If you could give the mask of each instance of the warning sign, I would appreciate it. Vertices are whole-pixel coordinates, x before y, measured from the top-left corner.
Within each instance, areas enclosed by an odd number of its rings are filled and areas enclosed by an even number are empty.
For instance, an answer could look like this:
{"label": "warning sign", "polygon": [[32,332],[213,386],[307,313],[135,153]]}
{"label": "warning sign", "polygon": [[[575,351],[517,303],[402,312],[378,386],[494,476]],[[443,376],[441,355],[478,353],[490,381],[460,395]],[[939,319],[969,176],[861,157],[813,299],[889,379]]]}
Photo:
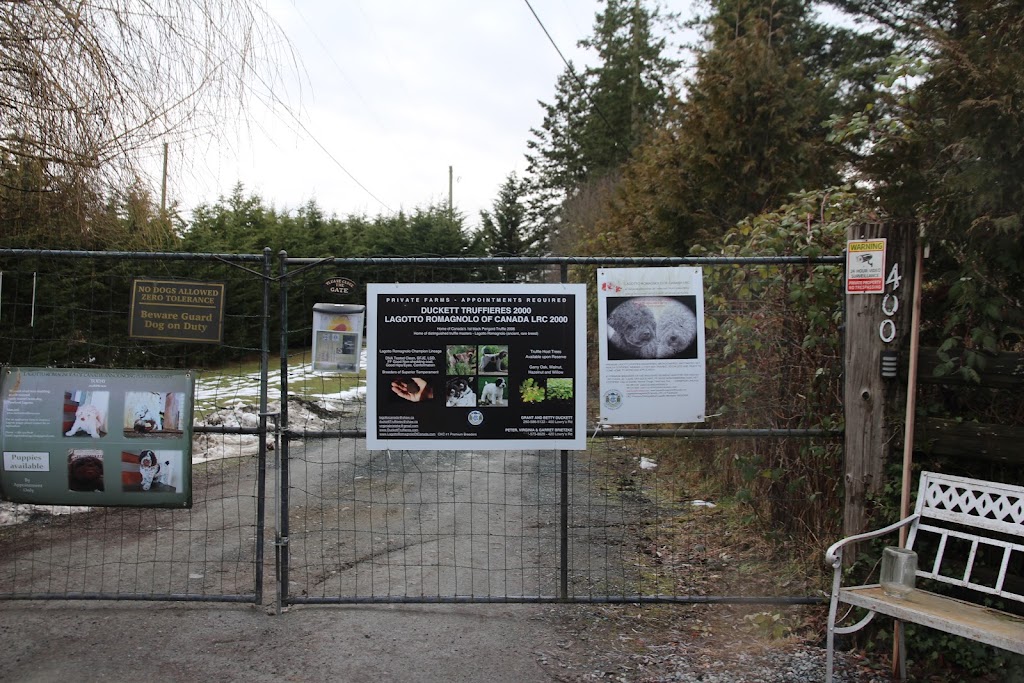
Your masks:
{"label": "warning sign", "polygon": [[884,238],[869,240],[852,240],[847,243],[847,284],[846,293],[851,294],[879,294],[884,293],[884,277],[886,242]]}
{"label": "warning sign", "polygon": [[221,343],[223,332],[224,283],[195,282],[191,281],[134,279],[132,286],[131,313],[129,334],[131,338],[190,342]]}

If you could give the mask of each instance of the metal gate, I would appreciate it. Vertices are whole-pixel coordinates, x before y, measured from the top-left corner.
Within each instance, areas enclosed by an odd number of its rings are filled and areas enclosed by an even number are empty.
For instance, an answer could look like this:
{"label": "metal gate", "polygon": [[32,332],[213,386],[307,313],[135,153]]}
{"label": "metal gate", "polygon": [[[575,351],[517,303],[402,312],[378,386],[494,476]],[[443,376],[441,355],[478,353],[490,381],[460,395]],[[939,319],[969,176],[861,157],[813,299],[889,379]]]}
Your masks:
{"label": "metal gate", "polygon": [[[348,384],[309,371],[300,351],[310,338],[311,327],[289,328],[296,307],[311,314],[325,279],[341,275],[357,282],[504,282],[513,279],[554,282],[591,281],[595,267],[700,265],[707,270],[790,271],[796,275],[817,268],[834,268],[839,283],[842,258],[619,258],[447,259],[443,258],[305,259],[282,256],[281,359],[284,394],[281,417],[281,513],[276,540],[280,556],[279,604],[340,603],[583,602],[614,603],[760,602],[820,603],[813,586],[753,580],[767,571],[785,571],[782,553],[767,563],[740,562],[734,547],[751,545],[747,540],[724,538],[715,499],[736,497],[736,491],[688,489],[712,459],[741,447],[756,453],[795,449],[838,457],[840,431],[816,425],[813,419],[751,424],[741,416],[718,420],[702,429],[594,429],[586,451],[367,451],[365,439],[366,405],[355,377]],[[751,294],[727,303],[737,315],[753,315],[767,303]],[[751,416],[771,411],[783,397],[763,397]],[[596,373],[591,362],[590,396],[596,392]],[[833,303],[838,311],[843,297],[837,289]],[[805,414],[813,417],[816,407],[808,400]],[[591,340],[589,357],[596,357],[596,344]],[[708,385],[717,378],[709,368]]]}
{"label": "metal gate", "polygon": [[[737,536],[722,508],[725,501],[769,522],[792,498],[824,496],[823,509],[838,509],[840,432],[817,417],[827,412],[815,383],[838,374],[840,353],[812,358],[801,347],[801,329],[787,329],[785,311],[807,305],[792,294],[810,273],[822,269],[836,275],[827,316],[841,316],[841,258],[583,258],[477,259],[458,258],[300,259],[281,254],[276,269],[269,250],[254,255],[0,250],[0,347],[5,365],[107,368],[193,368],[197,377],[193,506],[190,510],[135,508],[5,508],[0,512],[29,520],[0,528],[0,599],[71,599],[263,602],[266,584],[276,604],[451,602],[819,602],[815,587],[786,579],[794,549],[784,542],[766,547]],[[714,334],[709,334],[709,409],[722,386],[749,386],[749,400],[740,411],[714,416],[701,428],[592,429],[584,451],[367,451],[361,377],[311,372],[308,357],[312,312],[326,278],[343,274],[356,282],[591,282],[595,267],[703,266]],[[229,302],[222,346],[202,346],[128,339],[129,282],[139,276],[226,282]],[[737,273],[754,282],[775,278],[783,289],[736,284]],[[596,392],[596,343],[590,338],[590,393]],[[809,518],[793,520],[819,530],[828,522]],[[271,347],[279,347],[279,367],[270,368]]]}
{"label": "metal gate", "polygon": [[[1,504],[0,599],[65,599],[262,602],[265,573],[264,549],[266,489],[267,404],[272,387],[268,378],[270,302],[273,261],[268,250],[261,255],[162,253],[77,252],[0,249],[0,346],[3,365],[73,368],[188,368],[194,371],[196,387],[191,509],[100,507]],[[224,282],[229,300],[224,323],[224,340],[219,346],[129,339],[128,332],[131,280],[136,277]],[[95,448],[109,450],[107,484],[113,487],[124,467],[110,439],[98,439]],[[50,463],[61,461],[57,452]]]}

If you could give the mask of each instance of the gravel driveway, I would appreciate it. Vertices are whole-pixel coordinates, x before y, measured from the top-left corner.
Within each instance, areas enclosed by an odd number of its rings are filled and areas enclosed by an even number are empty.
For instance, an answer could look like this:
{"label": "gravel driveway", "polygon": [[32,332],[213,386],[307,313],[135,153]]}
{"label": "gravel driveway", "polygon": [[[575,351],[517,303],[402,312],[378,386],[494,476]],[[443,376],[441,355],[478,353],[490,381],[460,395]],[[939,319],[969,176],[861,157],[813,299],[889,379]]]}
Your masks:
{"label": "gravel driveway", "polygon": [[[264,605],[162,602],[0,601],[0,680],[7,681],[460,681],[531,682],[554,681],[673,681],[793,683],[823,680],[824,651],[795,639],[761,641],[752,635],[744,616],[758,610],[718,606],[666,607],[519,604],[299,605],[274,614],[273,545],[267,544]],[[554,594],[557,564],[557,459],[546,453],[369,454],[355,441],[325,441],[292,444],[291,595],[304,597],[461,595],[494,596]],[[55,586],[39,569],[52,565],[59,581],[63,563],[80,562],[86,569],[70,589],[89,590],[92,580],[128,594],[152,586],[230,594],[251,591],[255,462],[244,459],[210,467],[206,478],[197,478],[196,503],[192,511],[99,511],[39,525],[38,534],[13,543],[11,533],[0,538],[0,569],[17,554],[32,557],[32,572],[15,574],[14,584]],[[588,497],[570,512],[570,555],[575,569],[603,566],[604,574],[573,571],[572,594],[615,592],[609,578],[629,584],[631,567],[615,566],[639,541],[628,536],[649,508],[642,500],[628,510]],[[852,655],[839,658],[843,683],[884,680],[883,676]],[[584,467],[573,468],[572,489],[579,491],[596,484]],[[89,514],[102,521],[102,534],[90,532]]]}

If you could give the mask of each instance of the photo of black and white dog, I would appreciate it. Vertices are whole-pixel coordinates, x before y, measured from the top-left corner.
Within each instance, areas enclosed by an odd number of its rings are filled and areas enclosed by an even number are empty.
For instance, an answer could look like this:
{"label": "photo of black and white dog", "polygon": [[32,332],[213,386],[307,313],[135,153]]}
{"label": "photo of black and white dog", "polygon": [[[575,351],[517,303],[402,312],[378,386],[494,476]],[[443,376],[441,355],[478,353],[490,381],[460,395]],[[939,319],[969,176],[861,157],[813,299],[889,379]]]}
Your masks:
{"label": "photo of black and white dog", "polygon": [[475,407],[477,404],[477,398],[476,393],[472,390],[471,378],[461,377],[453,377],[448,380],[446,384],[446,407]]}
{"label": "photo of black and white dog", "polygon": [[141,476],[141,490],[146,491],[163,491],[174,490],[175,486],[173,480],[173,468],[171,460],[165,457],[161,458],[153,450],[145,449],[139,452],[139,472]]}
{"label": "photo of black and white dog", "polygon": [[504,378],[499,378],[493,382],[483,381],[483,385],[481,390],[479,406],[507,406],[507,401],[505,397],[506,382]]}
{"label": "photo of black and white dog", "polygon": [[142,489],[146,491],[150,490],[155,480],[159,483],[160,471],[162,470],[155,454],[152,450],[147,449],[140,452],[139,468],[142,479]]}
{"label": "photo of black and white dog", "polygon": [[481,348],[480,365],[480,374],[508,374],[508,347],[485,346]]}

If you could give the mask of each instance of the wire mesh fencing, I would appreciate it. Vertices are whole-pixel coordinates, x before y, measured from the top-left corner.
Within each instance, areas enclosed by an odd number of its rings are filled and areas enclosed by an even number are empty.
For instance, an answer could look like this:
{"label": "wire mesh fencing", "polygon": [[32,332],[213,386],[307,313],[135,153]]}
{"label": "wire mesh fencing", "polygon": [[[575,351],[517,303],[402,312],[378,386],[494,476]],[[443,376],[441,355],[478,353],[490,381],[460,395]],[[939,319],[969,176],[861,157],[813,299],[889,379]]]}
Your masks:
{"label": "wire mesh fencing", "polygon": [[[289,301],[283,320],[282,366],[290,377],[307,359],[312,308],[324,297],[319,285],[328,277],[345,276],[356,282],[502,283],[513,273],[524,281],[588,282],[588,406],[595,406],[598,392],[594,271],[597,266],[701,265],[706,282],[708,421],[697,426],[653,425],[628,429],[597,428],[595,408],[589,409],[587,450],[367,450],[364,376],[309,374],[290,387],[284,434],[282,603],[413,602],[820,602],[813,569],[820,552],[808,538],[830,536],[836,529],[839,490],[841,366],[838,329],[842,316],[840,259],[285,259]],[[350,301],[365,300],[357,288]]]}
{"label": "wire mesh fencing", "polygon": [[[186,369],[195,386],[191,478],[191,509],[76,505],[50,505],[0,503],[0,599],[50,598],[69,599],[240,601],[261,601],[264,575],[266,412],[273,391],[266,374],[270,261],[268,255],[220,255],[0,250],[0,358],[5,366],[80,369]],[[212,345],[130,337],[132,282],[138,278],[172,282],[201,281],[225,284],[226,292],[222,343]],[[140,477],[140,465],[114,441],[118,415],[109,415],[110,431],[88,440],[93,449],[104,453],[103,487],[109,493]],[[50,467],[59,467],[63,457],[60,433],[53,429],[55,438]],[[159,443],[138,434],[153,449]]]}
{"label": "wire mesh fencing", "polygon": [[[131,254],[0,250],[0,353],[6,366],[189,369],[195,380],[191,509],[2,505],[0,598],[81,598],[260,602],[269,586],[278,605],[312,602],[817,602],[815,539],[835,537],[839,506],[842,290],[841,258],[577,259],[296,259],[263,255]],[[312,368],[312,308],[325,299],[323,281],[341,275],[355,283],[346,301],[364,302],[367,282],[442,283],[587,282],[587,446],[585,450],[367,450],[366,371],[327,373]],[[695,265],[704,268],[708,415],[704,424],[598,428],[596,417],[598,386],[594,270],[619,266]],[[128,336],[132,281],[138,277],[225,283],[226,294],[223,342],[203,345]]]}

